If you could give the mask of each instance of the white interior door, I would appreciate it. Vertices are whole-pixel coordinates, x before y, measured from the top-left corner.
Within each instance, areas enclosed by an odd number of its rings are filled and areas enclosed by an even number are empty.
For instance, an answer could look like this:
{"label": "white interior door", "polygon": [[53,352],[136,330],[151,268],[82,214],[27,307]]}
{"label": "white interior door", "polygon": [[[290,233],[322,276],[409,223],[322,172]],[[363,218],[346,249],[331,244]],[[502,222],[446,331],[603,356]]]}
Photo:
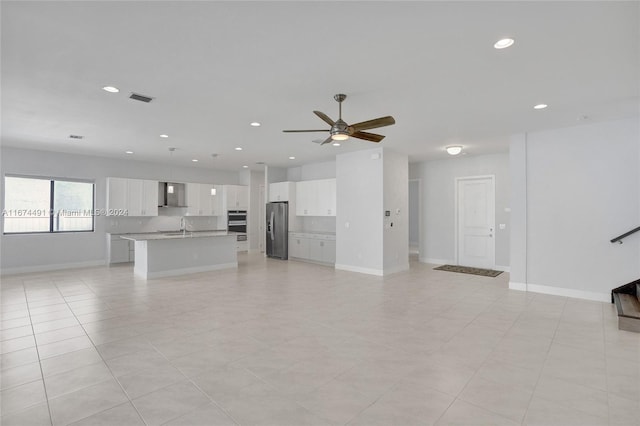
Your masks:
{"label": "white interior door", "polygon": [[458,265],[465,266],[493,269],[495,265],[495,199],[494,176],[482,176],[457,179],[457,247]]}

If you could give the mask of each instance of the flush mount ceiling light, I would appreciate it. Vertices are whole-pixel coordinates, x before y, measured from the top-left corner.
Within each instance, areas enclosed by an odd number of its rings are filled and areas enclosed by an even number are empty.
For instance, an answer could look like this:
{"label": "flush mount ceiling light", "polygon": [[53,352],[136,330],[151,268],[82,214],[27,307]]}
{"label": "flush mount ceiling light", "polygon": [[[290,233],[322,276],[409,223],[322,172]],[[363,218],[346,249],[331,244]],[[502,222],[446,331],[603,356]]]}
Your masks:
{"label": "flush mount ceiling light", "polygon": [[132,151],[125,151],[126,154],[130,154],[128,155],[135,153]]}
{"label": "flush mount ceiling light", "polygon": [[250,166],[246,165],[241,166],[244,168],[248,168]]}
{"label": "flush mount ceiling light", "polygon": [[115,87],[111,86],[107,86],[103,87],[103,91],[104,90],[111,93],[118,93],[119,91],[119,89]]}
{"label": "flush mount ceiling light", "polygon": [[500,40],[499,40],[494,44],[494,48],[497,49],[502,49],[507,48],[513,45],[514,43],[514,39],[509,38],[505,38]]}
{"label": "flush mount ceiling light", "polygon": [[243,148],[241,147],[236,147],[235,150],[238,151],[242,151]]}
{"label": "flush mount ceiling light", "polygon": [[533,108],[537,110],[544,109],[548,107],[548,105],[546,104],[538,104],[533,107]]}
{"label": "flush mount ceiling light", "polygon": [[291,156],[287,158],[289,158],[289,160],[293,160],[297,157],[293,156]]}
{"label": "flush mount ceiling light", "polygon": [[198,159],[193,159],[190,161],[194,162],[198,162]]}
{"label": "flush mount ceiling light", "polygon": [[455,146],[450,146],[446,147],[446,150],[448,154],[454,156],[460,154],[462,150],[462,146],[457,145]]}
{"label": "flush mount ceiling light", "polygon": [[255,127],[257,127],[261,126],[261,123],[257,122],[252,122],[251,121],[250,126]]}
{"label": "flush mount ceiling light", "polygon": [[160,134],[159,137],[162,138],[167,138],[170,137],[166,134]]}

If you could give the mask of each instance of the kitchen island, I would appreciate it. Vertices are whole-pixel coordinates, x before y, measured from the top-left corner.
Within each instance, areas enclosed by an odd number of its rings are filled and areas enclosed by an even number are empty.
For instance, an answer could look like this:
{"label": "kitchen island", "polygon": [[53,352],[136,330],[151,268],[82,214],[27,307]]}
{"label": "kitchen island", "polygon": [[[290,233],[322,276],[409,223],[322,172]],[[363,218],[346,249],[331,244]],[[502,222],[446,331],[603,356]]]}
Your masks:
{"label": "kitchen island", "polygon": [[187,274],[229,268],[237,268],[236,233],[224,231],[206,231],[202,232],[178,232],[123,235],[119,238],[135,241],[134,275],[147,279]]}

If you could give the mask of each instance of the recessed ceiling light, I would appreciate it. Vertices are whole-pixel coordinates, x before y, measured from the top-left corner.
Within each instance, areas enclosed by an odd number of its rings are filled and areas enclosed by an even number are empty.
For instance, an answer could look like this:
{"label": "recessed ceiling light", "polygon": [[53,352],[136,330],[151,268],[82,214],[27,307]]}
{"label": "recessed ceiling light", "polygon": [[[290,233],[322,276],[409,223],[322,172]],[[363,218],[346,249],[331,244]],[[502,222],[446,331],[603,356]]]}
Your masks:
{"label": "recessed ceiling light", "polygon": [[338,147],[342,145],[338,142],[334,142],[332,145],[336,147]]}
{"label": "recessed ceiling light", "polygon": [[119,89],[115,87],[111,86],[107,86],[103,87],[103,91],[104,90],[111,93],[118,93],[119,91]]}
{"label": "recessed ceiling light", "polygon": [[244,168],[248,168],[250,166],[246,165],[241,166]]}
{"label": "recessed ceiling light", "polygon": [[132,154],[135,152],[131,151],[125,151],[126,154]]}
{"label": "recessed ceiling light", "polygon": [[457,146],[450,146],[446,147],[447,154],[454,155],[454,156],[460,154],[462,150],[462,146],[461,146],[455,145]]}
{"label": "recessed ceiling light", "polygon": [[258,127],[261,126],[261,123],[257,122],[251,122],[250,125],[254,127]]}
{"label": "recessed ceiling light", "polygon": [[166,134],[160,134],[159,137],[163,138],[167,138],[170,137]]}
{"label": "recessed ceiling light", "polygon": [[505,38],[500,40],[499,40],[494,44],[494,48],[498,49],[502,49],[507,48],[513,45],[514,43],[514,39],[509,38]]}
{"label": "recessed ceiling light", "polygon": [[288,158],[291,160],[293,160],[297,157],[293,156],[290,156]]}
{"label": "recessed ceiling light", "polygon": [[235,150],[238,151],[242,151],[243,148],[241,147],[236,147]]}
{"label": "recessed ceiling light", "polygon": [[193,159],[190,161],[194,162],[198,162],[198,159]]}
{"label": "recessed ceiling light", "polygon": [[548,105],[546,104],[538,104],[533,107],[533,108],[538,110],[540,109],[544,109],[548,107]]}

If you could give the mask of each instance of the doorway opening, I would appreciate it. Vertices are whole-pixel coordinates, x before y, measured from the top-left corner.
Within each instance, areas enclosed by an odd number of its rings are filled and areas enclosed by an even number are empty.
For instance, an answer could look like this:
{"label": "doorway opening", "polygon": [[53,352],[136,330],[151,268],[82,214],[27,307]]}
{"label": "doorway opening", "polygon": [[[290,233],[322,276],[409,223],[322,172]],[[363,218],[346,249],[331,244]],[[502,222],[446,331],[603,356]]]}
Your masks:
{"label": "doorway opening", "polygon": [[409,247],[409,256],[419,257],[420,251],[420,244],[421,216],[420,212],[421,210],[420,201],[421,181],[418,179],[410,179],[408,183],[409,185],[408,196],[409,239],[408,243]]}

